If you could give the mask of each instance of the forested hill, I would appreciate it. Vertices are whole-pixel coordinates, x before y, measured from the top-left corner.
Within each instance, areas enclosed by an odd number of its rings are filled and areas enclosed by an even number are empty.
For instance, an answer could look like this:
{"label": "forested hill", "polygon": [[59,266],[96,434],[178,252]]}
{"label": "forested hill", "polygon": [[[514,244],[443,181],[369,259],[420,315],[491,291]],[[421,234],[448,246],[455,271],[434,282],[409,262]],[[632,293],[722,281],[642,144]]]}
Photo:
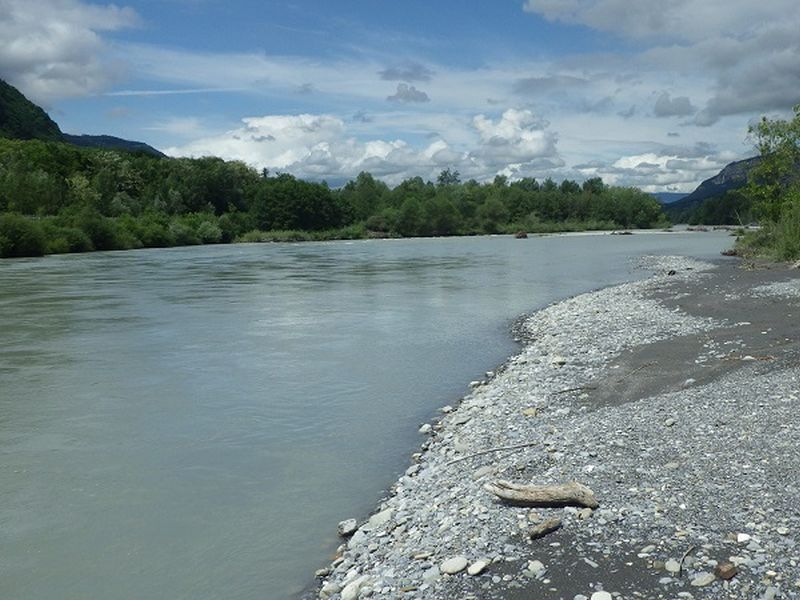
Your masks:
{"label": "forested hill", "polygon": [[0,79],[0,137],[23,140],[61,141],[79,146],[143,152],[164,158],[165,155],[147,144],[105,135],[76,135],[64,134],[57,125],[42,108],[33,103],[14,87]]}
{"label": "forested hill", "polygon": [[0,79],[0,137],[25,140],[36,139],[54,141],[59,141],[63,139],[62,133],[59,127],[44,110],[31,102],[14,87]]}

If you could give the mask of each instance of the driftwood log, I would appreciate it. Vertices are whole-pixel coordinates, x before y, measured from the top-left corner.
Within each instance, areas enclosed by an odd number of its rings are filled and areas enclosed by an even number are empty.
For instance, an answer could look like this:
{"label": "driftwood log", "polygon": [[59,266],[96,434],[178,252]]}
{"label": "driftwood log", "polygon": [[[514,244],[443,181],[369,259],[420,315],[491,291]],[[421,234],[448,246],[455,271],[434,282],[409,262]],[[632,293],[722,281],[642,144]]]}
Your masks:
{"label": "driftwood log", "polygon": [[562,524],[561,520],[558,518],[550,518],[530,529],[528,533],[531,540],[539,539],[561,528]]}
{"label": "driftwood log", "polygon": [[592,490],[586,486],[576,482],[571,482],[566,484],[541,486],[537,485],[523,485],[501,480],[484,484],[484,489],[498,497],[506,503],[520,506],[537,507],[582,506],[594,509],[599,506]]}

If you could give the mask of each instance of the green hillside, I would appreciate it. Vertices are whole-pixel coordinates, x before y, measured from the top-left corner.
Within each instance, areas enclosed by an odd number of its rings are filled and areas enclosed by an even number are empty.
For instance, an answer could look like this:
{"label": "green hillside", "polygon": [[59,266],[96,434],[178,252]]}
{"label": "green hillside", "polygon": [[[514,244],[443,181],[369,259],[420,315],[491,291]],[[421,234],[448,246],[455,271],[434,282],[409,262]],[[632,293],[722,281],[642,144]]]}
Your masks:
{"label": "green hillside", "polygon": [[52,141],[61,141],[62,133],[58,126],[43,109],[31,102],[13,86],[0,79],[0,137],[25,140],[36,139]]}

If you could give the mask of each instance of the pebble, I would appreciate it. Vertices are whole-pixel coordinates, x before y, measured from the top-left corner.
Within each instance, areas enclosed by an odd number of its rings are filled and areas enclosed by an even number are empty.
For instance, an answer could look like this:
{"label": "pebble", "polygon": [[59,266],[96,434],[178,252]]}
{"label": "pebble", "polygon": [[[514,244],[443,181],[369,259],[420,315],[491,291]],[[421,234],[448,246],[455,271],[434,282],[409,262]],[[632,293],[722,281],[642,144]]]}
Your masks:
{"label": "pebble", "polygon": [[341,600],[357,600],[362,587],[365,585],[368,580],[368,576],[361,576],[344,587],[341,592]]}
{"label": "pebble", "polygon": [[529,561],[527,568],[532,573],[534,577],[541,578],[547,570],[545,566],[541,561],[537,560]]}
{"label": "pebble", "polygon": [[590,600],[613,600],[612,594],[608,592],[604,591],[598,591],[594,592],[590,598]]}
{"label": "pebble", "polygon": [[445,574],[456,574],[464,570],[468,564],[467,558],[463,556],[457,556],[446,560],[439,567],[440,571]]}
{"label": "pebble", "polygon": [[665,564],[665,568],[668,572],[673,573],[678,573],[680,570],[680,565],[678,561],[674,559],[668,559]]}
{"label": "pebble", "polygon": [[691,581],[691,585],[695,587],[704,587],[709,585],[714,582],[716,578],[713,573],[706,572],[702,572],[694,577]]}
{"label": "pebble", "polygon": [[472,576],[476,576],[480,574],[488,567],[489,561],[482,559],[473,563],[469,566],[467,570],[468,574]]}

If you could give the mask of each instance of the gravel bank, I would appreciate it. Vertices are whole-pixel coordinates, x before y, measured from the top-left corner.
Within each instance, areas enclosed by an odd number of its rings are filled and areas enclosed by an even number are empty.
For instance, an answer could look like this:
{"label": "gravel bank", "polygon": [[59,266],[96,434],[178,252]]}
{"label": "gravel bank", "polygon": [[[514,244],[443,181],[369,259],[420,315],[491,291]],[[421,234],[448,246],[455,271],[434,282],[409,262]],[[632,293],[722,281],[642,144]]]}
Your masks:
{"label": "gravel bank", "polygon": [[[443,407],[441,421],[422,427],[429,439],[378,510],[343,546],[341,555],[321,576],[316,596],[324,598],[560,598],[575,600],[619,598],[800,598],[800,416],[800,365],[794,311],[800,310],[798,272],[755,273],[744,282],[730,265],[721,267],[677,257],[659,257],[641,265],[657,273],[650,279],[579,296],[549,307],[522,321],[518,329],[526,347],[485,382],[478,382],[457,408]],[[483,489],[483,484],[497,479],[549,485],[575,480],[592,488],[601,506],[594,511],[573,508],[533,509],[503,505]],[[561,518],[561,530],[531,542],[527,533],[533,525],[553,517]],[[768,313],[769,323],[759,321],[759,312]],[[517,445],[515,450],[485,452]]]}

